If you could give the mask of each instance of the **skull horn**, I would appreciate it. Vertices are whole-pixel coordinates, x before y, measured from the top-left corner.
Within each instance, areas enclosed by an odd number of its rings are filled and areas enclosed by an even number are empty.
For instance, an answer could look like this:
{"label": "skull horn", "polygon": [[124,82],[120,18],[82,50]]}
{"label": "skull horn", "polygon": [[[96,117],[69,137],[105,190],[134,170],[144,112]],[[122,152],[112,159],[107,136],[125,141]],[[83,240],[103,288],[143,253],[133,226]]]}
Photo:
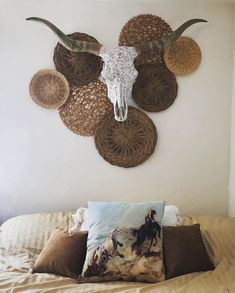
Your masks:
{"label": "skull horn", "polygon": [[99,55],[99,53],[101,46],[99,43],[93,42],[81,41],[75,40],[71,38],[66,35],[59,29],[53,24],[47,20],[43,19],[44,18],[32,17],[28,17],[30,18],[26,18],[26,20],[31,20],[40,22],[44,24],[56,34],[59,38],[62,45],[66,48],[71,51],[78,52],[85,52],[92,53],[96,55]]}
{"label": "skull horn", "polygon": [[200,19],[191,19],[184,23],[178,28],[170,34],[160,39],[149,42],[142,43],[135,45],[136,50],[137,48],[138,53],[143,53],[155,50],[163,51],[175,42],[182,34],[187,28],[196,23],[203,22],[207,22],[206,20]]}

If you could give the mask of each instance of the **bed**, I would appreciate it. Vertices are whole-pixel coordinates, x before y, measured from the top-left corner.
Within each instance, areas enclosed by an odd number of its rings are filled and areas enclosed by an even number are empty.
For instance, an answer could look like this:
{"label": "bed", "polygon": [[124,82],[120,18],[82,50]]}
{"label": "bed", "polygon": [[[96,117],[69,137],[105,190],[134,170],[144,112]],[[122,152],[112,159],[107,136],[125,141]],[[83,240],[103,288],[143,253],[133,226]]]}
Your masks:
{"label": "bed", "polygon": [[42,213],[19,216],[10,219],[3,223],[0,229],[0,292],[27,292],[32,293],[41,292],[77,292],[104,292],[151,293],[169,293],[173,292],[181,293],[185,292],[194,293],[198,293],[202,292],[209,293],[235,292],[235,218],[231,218],[222,216],[182,216],[182,224],[189,225],[196,223],[200,223],[203,237],[209,255],[216,268],[212,271],[192,273],[154,284],[119,282],[92,283],[78,284],[77,280],[52,274],[38,273],[32,274],[32,266],[48,239],[51,233],[56,227],[67,228],[72,226],[72,217],[73,212],[55,212],[53,213]]}

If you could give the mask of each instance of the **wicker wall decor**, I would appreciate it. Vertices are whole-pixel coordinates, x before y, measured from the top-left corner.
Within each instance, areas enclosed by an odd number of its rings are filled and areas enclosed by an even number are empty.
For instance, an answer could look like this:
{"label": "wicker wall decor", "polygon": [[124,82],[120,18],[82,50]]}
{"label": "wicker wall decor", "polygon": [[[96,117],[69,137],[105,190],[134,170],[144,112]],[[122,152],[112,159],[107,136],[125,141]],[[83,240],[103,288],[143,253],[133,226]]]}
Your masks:
{"label": "wicker wall decor", "polygon": [[106,85],[102,82],[98,80],[95,80],[87,85],[79,86],[71,86],[70,94],[65,104],[59,109],[59,113],[62,120],[66,127],[67,127],[75,133],[84,136],[93,136],[95,133],[97,127],[100,122],[105,114],[112,109],[112,105],[110,101],[107,97],[107,90]]}
{"label": "wicker wall decor", "polygon": [[[171,27],[161,18],[157,16],[149,14],[144,14],[131,18],[124,26],[120,34],[119,39],[119,46],[132,46],[136,44],[148,41],[152,41],[167,35],[171,33],[172,31]],[[164,62],[163,58],[162,53],[158,52],[148,53],[142,54],[137,57],[135,61],[135,65],[138,66],[142,64],[153,63],[162,63]]]}
{"label": "wicker wall decor", "polygon": [[199,47],[196,42],[192,39],[188,37],[180,37],[174,44],[165,51],[164,55],[164,59],[168,69],[177,75],[184,75],[189,74],[195,71],[199,65],[201,60],[201,52]]}
{"label": "wicker wall decor", "polygon": [[128,112],[128,118],[123,122],[117,122],[114,118],[113,112],[110,112],[105,116],[97,130],[95,136],[95,144],[97,149],[102,157],[111,164],[127,168],[136,166],[142,163],[150,157],[154,150],[157,142],[157,133],[155,125],[149,117],[142,111],[133,107],[129,107]]}
{"label": "wicker wall decor", "polygon": [[[85,52],[73,52],[68,50],[62,45],[59,42],[55,48],[53,58],[57,70],[61,72],[68,79],[69,83],[77,85],[82,85],[87,84],[97,78],[98,78],[102,70],[103,62],[101,58],[93,54]],[[76,32],[75,33],[67,35],[76,40],[98,42],[95,38],[87,34],[83,33]]]}
{"label": "wicker wall decor", "polygon": [[147,111],[152,112],[159,112],[167,109],[171,105],[172,105],[177,96],[178,86],[174,74],[169,71],[164,65],[158,64],[159,65],[151,64],[139,66],[139,73],[133,88],[132,94],[134,99],[138,105],[140,107]]}
{"label": "wicker wall decor", "polygon": [[39,105],[46,108],[57,108],[64,104],[67,99],[69,95],[69,86],[68,82],[64,76],[59,72],[55,70],[47,69],[41,69],[33,76],[29,86],[29,92],[33,100]]}
{"label": "wicker wall decor", "polygon": [[[95,38],[87,34],[78,32],[66,36],[63,32],[48,20],[38,17],[30,17],[26,19],[43,23],[55,33],[61,42],[55,46],[53,58],[57,70],[40,70],[32,79],[30,85],[30,94],[34,101],[45,108],[59,108],[59,116],[66,127],[76,134],[84,136],[95,136],[95,145],[101,156],[112,165],[128,168],[137,166],[147,160],[154,152],[158,137],[156,128],[152,120],[142,111],[133,107],[128,107],[128,99],[132,90],[132,97],[139,107],[150,112],[159,112],[165,110],[173,104],[177,96],[178,88],[177,82],[174,74],[183,75],[193,72],[199,65],[201,58],[201,51],[197,44],[191,38],[181,37],[177,40],[184,30],[194,24],[207,21],[202,19],[191,19],[185,22],[172,33],[172,29],[161,17],[150,14],[141,14],[130,19],[122,28],[119,38],[120,47],[112,48],[107,48],[99,43]],[[99,80],[102,71],[102,77],[106,84]],[[173,43],[167,50],[164,49]]]}

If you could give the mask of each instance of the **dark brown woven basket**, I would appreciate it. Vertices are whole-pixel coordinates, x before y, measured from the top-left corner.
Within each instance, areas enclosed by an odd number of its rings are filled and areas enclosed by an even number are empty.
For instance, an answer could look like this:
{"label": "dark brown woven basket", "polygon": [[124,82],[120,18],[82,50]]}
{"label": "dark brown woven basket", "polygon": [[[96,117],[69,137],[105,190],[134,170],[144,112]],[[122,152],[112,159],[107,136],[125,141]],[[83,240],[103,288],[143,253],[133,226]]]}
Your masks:
{"label": "dark brown woven basket", "polygon": [[176,98],[177,97],[178,87],[176,79],[173,73],[168,70],[165,65],[157,64],[149,64],[138,67],[138,75],[132,91],[133,98],[138,105],[138,106],[147,111],[152,112],[159,112],[165,110],[172,105]]}
{"label": "dark brown woven basket", "polygon": [[149,117],[142,111],[133,107],[128,107],[128,116],[127,120],[123,122],[119,122],[114,119],[113,111],[107,114],[102,121],[95,134],[95,144],[97,149],[102,157],[111,164],[127,168],[136,166],[142,163],[150,157],[154,150],[157,142],[157,133],[155,125]]}
{"label": "dark brown woven basket", "polygon": [[[62,45],[58,43],[54,50],[54,54],[53,59],[57,70],[63,74],[71,84],[78,85],[82,85],[87,84],[92,81],[99,77],[102,70],[103,62],[101,57],[95,55],[90,53],[82,52],[78,52],[80,53],[70,51]],[[87,34],[83,33],[75,32],[77,33],[67,35],[76,40],[98,42],[95,38]]]}
{"label": "dark brown woven basket", "polygon": [[[157,16],[150,14],[143,14],[134,17],[129,20],[124,26],[120,34],[119,41],[119,46],[133,46],[140,43],[145,42],[156,40],[167,35],[171,33],[172,31],[171,27],[161,18]],[[154,51],[154,52],[145,53],[138,56],[135,60],[135,65],[138,66],[144,64],[151,64],[162,63],[164,62],[162,53]]]}

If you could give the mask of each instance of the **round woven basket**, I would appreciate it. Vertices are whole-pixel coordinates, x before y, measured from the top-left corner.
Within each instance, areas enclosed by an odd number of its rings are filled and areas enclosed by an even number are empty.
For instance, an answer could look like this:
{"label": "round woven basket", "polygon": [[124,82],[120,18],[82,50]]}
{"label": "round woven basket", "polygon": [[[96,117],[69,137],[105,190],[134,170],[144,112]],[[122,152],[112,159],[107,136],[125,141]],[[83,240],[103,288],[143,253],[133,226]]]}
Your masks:
{"label": "round woven basket", "polygon": [[64,104],[68,97],[69,93],[69,85],[66,79],[62,74],[55,70],[47,69],[40,69],[32,78],[29,87],[29,92],[34,102],[41,106],[45,108],[53,108],[51,109],[57,108]]}
{"label": "round woven basket", "polygon": [[[156,40],[167,35],[171,33],[172,31],[171,27],[161,18],[157,16],[150,14],[144,14],[133,17],[123,27],[119,37],[119,46],[133,46],[140,43],[145,42]],[[164,62],[162,53],[155,51],[153,52],[145,53],[138,56],[135,60],[135,65],[138,66],[142,64],[164,63]]]}
{"label": "round woven basket", "polygon": [[106,113],[112,109],[112,105],[110,101],[107,96],[107,90],[106,85],[102,82],[98,80],[95,80],[87,85],[79,86],[71,86],[70,93],[66,103],[61,107],[59,109],[59,115],[66,127],[75,133],[84,136],[93,136],[95,133],[97,127]]}
{"label": "round woven basket", "polygon": [[[67,79],[71,84],[78,85],[82,85],[87,84],[92,81],[99,77],[102,70],[103,64],[101,57],[95,55],[90,53],[82,52],[73,52],[66,49],[62,44],[58,43],[54,50],[54,54],[53,59],[57,70],[61,72]],[[95,38],[87,34],[83,33],[75,32],[77,33],[69,34],[68,36],[74,39],[82,41],[99,42]]]}
{"label": "round woven basket", "polygon": [[172,105],[177,96],[178,86],[174,74],[169,71],[163,64],[149,64],[140,66],[138,69],[139,74],[138,75],[135,83],[133,86],[132,94],[133,98],[138,105],[138,106],[147,111],[152,112],[159,112],[165,110]]}
{"label": "round woven basket", "polygon": [[192,39],[188,37],[180,37],[176,42],[165,51],[164,56],[165,63],[169,70],[175,74],[178,75],[186,75],[191,73],[195,71],[199,65],[201,60],[201,52],[199,47],[196,42]]}
{"label": "round woven basket", "polygon": [[150,157],[154,150],[157,142],[157,132],[154,124],[150,118],[142,111],[133,107],[128,107],[128,118],[123,122],[117,122],[114,118],[113,112],[111,112],[106,115],[97,129],[95,136],[95,144],[97,149],[102,157],[111,164],[126,168],[133,167],[143,163],[145,161]]}

